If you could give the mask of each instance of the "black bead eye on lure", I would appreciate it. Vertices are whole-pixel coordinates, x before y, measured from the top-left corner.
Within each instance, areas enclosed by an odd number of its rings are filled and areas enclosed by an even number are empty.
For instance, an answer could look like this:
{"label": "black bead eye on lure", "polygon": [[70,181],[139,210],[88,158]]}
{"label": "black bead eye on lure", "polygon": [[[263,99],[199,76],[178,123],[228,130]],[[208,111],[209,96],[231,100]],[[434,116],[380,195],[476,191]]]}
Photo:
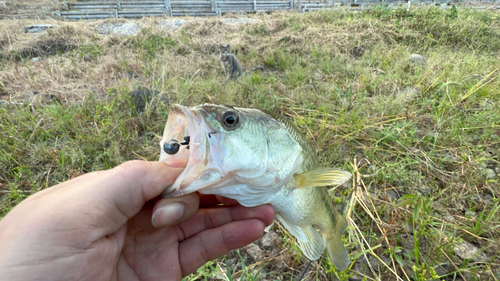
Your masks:
{"label": "black bead eye on lure", "polygon": [[179,150],[180,149],[180,145],[187,145],[186,149],[189,149],[190,136],[185,136],[184,139],[184,141],[179,144],[180,143],[176,140],[174,139],[168,140],[170,141],[165,142],[163,148],[166,153],[170,155],[176,154]]}
{"label": "black bead eye on lure", "polygon": [[169,140],[170,141],[165,142],[163,148],[165,152],[166,153],[170,155],[176,154],[179,150],[180,149],[180,145],[177,140],[173,139]]}

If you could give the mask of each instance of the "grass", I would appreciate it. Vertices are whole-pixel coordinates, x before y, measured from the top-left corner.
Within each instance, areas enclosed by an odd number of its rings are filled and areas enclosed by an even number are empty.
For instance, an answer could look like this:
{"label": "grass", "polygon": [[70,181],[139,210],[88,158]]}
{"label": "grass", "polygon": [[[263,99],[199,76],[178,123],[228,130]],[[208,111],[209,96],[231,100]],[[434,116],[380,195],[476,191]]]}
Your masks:
{"label": "grass", "polygon": [[[128,92],[147,87],[162,93],[162,101],[192,105],[208,102],[257,107],[290,116],[305,133],[325,165],[353,171],[353,181],[332,191],[339,206],[343,205],[350,226],[343,240],[355,261],[347,272],[338,272],[326,257],[312,263],[305,280],[457,280],[496,280],[500,278],[500,181],[500,94],[499,71],[500,33],[499,14],[493,11],[413,9],[409,11],[377,9],[355,13],[346,11],[325,11],[305,14],[279,13],[268,15],[249,15],[259,23],[240,27],[221,23],[219,19],[202,19],[188,23],[179,31],[167,31],[157,27],[159,19],[143,19],[141,32],[133,38],[94,33],[99,22],[72,23],[56,22],[61,27],[37,36],[23,34],[17,28],[28,21],[7,21],[0,28],[0,50],[0,99],[28,104],[23,106],[0,105],[0,217],[4,215],[15,205],[34,192],[90,171],[110,168],[130,159],[157,160],[159,153],[159,138],[168,115],[168,103],[152,102],[140,115],[135,109]],[[263,261],[254,261],[242,250],[207,264],[185,280],[296,280],[308,262],[285,229],[278,225],[273,228],[281,238],[277,249],[268,249]],[[250,73],[238,81],[225,84],[217,52],[220,43],[230,43],[244,67],[264,66],[266,71]],[[460,255],[457,247],[471,242],[479,251],[475,257]],[[423,55],[427,62],[425,66],[413,65],[407,60],[412,53]],[[351,56],[351,50],[357,46],[365,51],[361,57]],[[30,61],[34,56],[43,58],[37,62]],[[485,259],[477,258],[483,252]]]}

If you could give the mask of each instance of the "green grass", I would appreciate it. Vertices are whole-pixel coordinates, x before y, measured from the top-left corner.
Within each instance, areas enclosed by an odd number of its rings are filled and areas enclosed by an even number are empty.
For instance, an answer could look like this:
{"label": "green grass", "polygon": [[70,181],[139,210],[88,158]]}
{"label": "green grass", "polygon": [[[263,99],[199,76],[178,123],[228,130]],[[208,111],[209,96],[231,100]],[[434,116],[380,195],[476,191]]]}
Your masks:
{"label": "green grass", "polygon": [[[79,47],[49,57],[41,64],[31,63],[27,57],[19,58],[23,48],[0,48],[0,95],[4,100],[9,94],[21,101],[27,89],[59,95],[59,102],[33,102],[33,106],[0,106],[0,186],[2,190],[0,217],[4,215],[15,205],[34,192],[87,172],[110,168],[130,159],[157,160],[159,153],[159,138],[168,115],[168,103],[153,103],[141,114],[136,113],[127,93],[144,86],[159,91],[171,103],[194,105],[207,102],[248,106],[277,111],[290,116],[305,133],[324,164],[352,171],[357,180],[335,190],[338,205],[345,204],[350,226],[344,240],[352,257],[359,261],[348,272],[339,273],[326,257],[312,264],[306,276],[311,280],[342,280],[362,274],[380,280],[427,280],[495,280],[500,278],[500,164],[500,90],[499,75],[500,31],[499,14],[489,11],[430,9],[394,10],[379,9],[360,12],[328,11],[305,14],[278,14],[262,16],[259,24],[243,28],[221,28],[214,19],[170,34],[147,27],[135,37],[113,38],[90,36],[71,40]],[[282,239],[280,248],[261,263],[249,263],[244,250],[207,264],[185,280],[237,280],[296,280],[307,263],[296,244],[283,228],[274,226]],[[234,52],[244,67],[264,66],[266,71],[253,73],[225,85],[217,51],[224,39],[232,43]],[[461,258],[453,248],[462,241],[470,242],[488,256],[488,262],[480,263]],[[426,66],[410,65],[408,58],[414,52],[427,58]],[[69,27],[64,33],[48,35],[36,43],[56,37],[59,41],[72,34]],[[366,52],[359,58],[351,57],[350,50],[355,46],[361,46]],[[237,270],[228,267],[229,257],[239,266]],[[497,172],[493,178],[487,177],[487,168]],[[407,86],[414,89],[412,94],[402,94]],[[131,79],[130,72],[140,78]]]}

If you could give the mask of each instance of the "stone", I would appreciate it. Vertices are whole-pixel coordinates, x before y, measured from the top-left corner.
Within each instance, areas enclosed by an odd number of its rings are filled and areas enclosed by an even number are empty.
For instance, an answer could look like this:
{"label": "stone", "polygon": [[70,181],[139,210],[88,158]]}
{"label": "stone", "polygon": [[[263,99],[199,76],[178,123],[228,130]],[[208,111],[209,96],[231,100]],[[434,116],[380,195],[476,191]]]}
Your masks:
{"label": "stone", "polygon": [[130,96],[133,104],[138,113],[139,113],[143,112],[145,108],[147,103],[151,102],[154,96],[158,94],[156,91],[154,91],[147,89],[141,89],[130,92]]}
{"label": "stone", "polygon": [[437,275],[441,277],[447,275],[449,272],[450,268],[448,263],[444,263],[440,265],[437,265],[434,269]]}
{"label": "stone", "polygon": [[29,103],[33,102],[34,99],[36,95],[40,94],[39,93],[35,91],[34,91],[29,90],[24,93],[24,100],[28,102]]}
{"label": "stone", "polygon": [[[382,260],[386,265],[390,267],[391,265],[392,267],[392,260],[390,258],[383,255],[381,256],[380,256]],[[386,266],[381,263],[381,266],[384,267]]]}
{"label": "stone", "polygon": [[415,240],[413,236],[414,235],[408,234],[401,234],[400,237],[401,246],[405,249],[410,250],[414,249],[415,245]]}
{"label": "stone", "polygon": [[453,248],[454,251],[460,258],[465,259],[471,259],[476,262],[485,263],[489,262],[490,258],[484,253],[480,252],[479,249],[470,243],[466,241],[462,241],[461,243],[456,244]]}
{"label": "stone", "polygon": [[251,243],[243,248],[247,254],[251,257],[256,261],[263,259],[264,255],[265,252],[261,249],[260,248],[260,247],[253,243]]}
{"label": "stone", "polygon": [[414,98],[418,93],[418,90],[412,87],[406,87],[397,93],[397,97],[401,98],[405,100],[410,100]]}
{"label": "stone", "polygon": [[466,210],[464,215],[472,221],[476,220],[477,218],[477,212],[469,210]]}
{"label": "stone", "polygon": [[44,24],[36,24],[38,25],[33,25],[25,26],[24,28],[24,32],[27,33],[39,33],[44,31],[48,29],[58,27],[58,25]]}
{"label": "stone", "polygon": [[393,202],[398,199],[400,198],[400,197],[397,192],[392,189],[387,189],[386,192],[386,198],[389,202]]}
{"label": "stone", "polygon": [[351,57],[352,56],[356,58],[358,58],[362,56],[365,52],[365,51],[362,47],[358,46],[356,46],[350,50]]}
{"label": "stone", "polygon": [[276,246],[279,245],[279,237],[277,233],[272,230],[269,231],[269,232],[264,235],[261,239],[261,246],[265,248],[266,249],[268,249]]}
{"label": "stone", "polygon": [[185,24],[192,21],[188,20],[162,20],[164,21],[160,21],[158,27],[163,29],[167,29],[173,31],[175,31],[179,29]]}
{"label": "stone", "polygon": [[380,268],[381,263],[380,263],[379,259],[378,259],[375,257],[371,255],[370,254],[369,261],[369,262],[371,265],[375,270],[379,270]]}
{"label": "stone", "polygon": [[421,66],[426,65],[426,60],[423,56],[416,54],[411,54],[409,58],[410,63],[416,66],[417,65]]}
{"label": "stone", "polygon": [[456,219],[449,213],[447,212],[443,214],[443,220],[445,220],[446,221],[454,224],[456,221]]}
{"label": "stone", "polygon": [[30,61],[33,63],[38,62],[42,59],[40,57],[36,57],[34,59],[33,57]]}
{"label": "stone", "polygon": [[430,187],[426,185],[422,185],[421,187],[420,185],[420,189],[419,187],[421,193],[423,194],[421,195],[428,196],[429,196],[431,192],[432,191]]}
{"label": "stone", "polygon": [[489,169],[489,168],[485,170],[487,178],[489,179],[493,179],[496,175],[495,171],[493,169]]}
{"label": "stone", "polygon": [[[367,269],[367,265],[366,263],[362,264],[358,263],[355,263],[353,267],[354,274],[351,275],[348,280],[351,281],[361,281],[366,280],[366,277],[364,277],[365,272],[366,274]],[[361,274],[358,274],[359,273]]]}
{"label": "stone", "polygon": [[137,34],[139,32],[140,28],[138,24],[132,22],[126,21],[128,22],[103,23],[99,25],[96,29],[96,31],[100,34],[110,34],[124,36],[133,36]]}
{"label": "stone", "polygon": [[232,18],[224,18],[226,19],[221,19],[221,22],[231,25],[236,25],[251,24],[255,24],[259,22],[259,20],[247,18],[240,18],[236,19]]}

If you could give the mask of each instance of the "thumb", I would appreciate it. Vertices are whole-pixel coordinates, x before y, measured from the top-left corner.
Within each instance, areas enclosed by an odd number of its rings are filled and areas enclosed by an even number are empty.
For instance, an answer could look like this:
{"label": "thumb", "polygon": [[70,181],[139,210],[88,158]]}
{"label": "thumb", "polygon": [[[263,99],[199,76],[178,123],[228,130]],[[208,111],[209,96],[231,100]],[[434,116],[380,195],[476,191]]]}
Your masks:
{"label": "thumb", "polygon": [[92,192],[87,195],[87,199],[98,197],[104,199],[107,203],[108,216],[114,217],[114,223],[106,222],[105,228],[110,231],[114,231],[129,219],[136,215],[142,208],[146,202],[160,195],[169,185],[173,184],[177,177],[181,174],[184,169],[182,165],[175,164],[156,161],[155,162],[139,161],[128,161],[106,172],[101,172],[101,176],[93,182]]}
{"label": "thumb", "polygon": [[156,227],[164,227],[173,225],[181,222],[186,220],[190,218],[195,214],[199,207],[200,199],[198,193],[192,193],[187,195],[179,197],[171,198],[165,198],[158,201],[155,205],[153,209],[152,224]]}

